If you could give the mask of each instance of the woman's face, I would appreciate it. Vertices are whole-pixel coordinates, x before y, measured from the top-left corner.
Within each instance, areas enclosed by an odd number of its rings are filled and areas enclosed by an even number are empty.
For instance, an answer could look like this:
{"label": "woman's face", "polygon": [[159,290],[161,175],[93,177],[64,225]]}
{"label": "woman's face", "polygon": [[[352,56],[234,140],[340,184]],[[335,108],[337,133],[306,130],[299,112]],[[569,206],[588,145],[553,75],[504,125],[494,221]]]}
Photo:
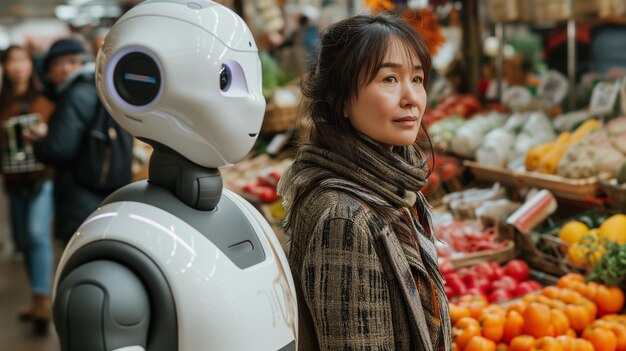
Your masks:
{"label": "woman's face", "polygon": [[394,146],[407,146],[413,144],[416,140],[426,103],[427,98],[424,83],[424,71],[418,58],[410,58],[407,51],[397,39],[389,45],[389,49],[373,81],[359,88],[357,98],[349,104],[346,113],[353,127],[358,131],[364,134],[390,149]]}
{"label": "woman's face", "polygon": [[9,54],[6,63],[6,73],[9,80],[15,84],[26,83],[30,79],[33,69],[33,65],[29,55],[25,50],[21,49],[13,49]]}

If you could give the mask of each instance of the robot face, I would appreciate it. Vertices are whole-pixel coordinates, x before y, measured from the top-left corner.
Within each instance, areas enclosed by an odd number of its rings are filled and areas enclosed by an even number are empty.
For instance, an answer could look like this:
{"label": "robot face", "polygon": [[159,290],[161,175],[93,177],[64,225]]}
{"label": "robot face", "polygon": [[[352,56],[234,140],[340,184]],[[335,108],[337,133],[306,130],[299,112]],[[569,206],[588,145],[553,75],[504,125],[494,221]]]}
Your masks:
{"label": "robot face", "polygon": [[259,133],[265,109],[261,86],[261,67],[256,45],[248,27],[235,13],[223,6],[206,0],[155,0],[144,2],[127,12],[110,30],[97,57],[96,80],[101,99],[116,121],[135,136],[155,141],[171,148],[197,164],[207,167],[218,167],[238,162],[250,151]]}

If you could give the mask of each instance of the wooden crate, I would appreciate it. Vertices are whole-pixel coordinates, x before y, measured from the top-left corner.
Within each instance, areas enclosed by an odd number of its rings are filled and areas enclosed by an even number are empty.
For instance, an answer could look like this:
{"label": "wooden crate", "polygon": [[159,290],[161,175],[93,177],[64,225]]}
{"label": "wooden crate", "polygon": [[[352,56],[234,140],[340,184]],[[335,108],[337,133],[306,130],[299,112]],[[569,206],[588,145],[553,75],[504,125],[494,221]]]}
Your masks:
{"label": "wooden crate", "polygon": [[491,22],[504,22],[527,21],[532,20],[531,15],[530,0],[489,0],[489,11]]}
{"label": "wooden crate", "polygon": [[534,10],[534,20],[538,22],[549,22],[566,20],[571,18],[578,19],[597,15],[598,5],[596,1],[586,0],[532,0],[532,6]]}
{"label": "wooden crate", "polygon": [[604,18],[609,18],[618,16],[622,16],[626,15],[626,0],[598,0],[598,13],[599,17]]}

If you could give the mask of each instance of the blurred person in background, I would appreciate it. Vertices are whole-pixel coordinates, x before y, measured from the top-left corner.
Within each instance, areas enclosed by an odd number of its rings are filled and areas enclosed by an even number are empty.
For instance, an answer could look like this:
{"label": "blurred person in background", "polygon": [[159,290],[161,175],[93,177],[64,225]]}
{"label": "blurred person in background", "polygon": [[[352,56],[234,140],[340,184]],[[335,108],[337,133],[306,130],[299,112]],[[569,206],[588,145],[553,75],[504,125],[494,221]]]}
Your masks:
{"label": "blurred person in background", "polygon": [[[41,169],[41,164],[27,163],[27,156],[24,161],[10,170],[3,168],[5,189],[8,196],[12,234],[15,250],[23,252],[25,266],[31,286],[32,304],[18,315],[21,321],[33,321],[37,332],[45,334],[50,318],[50,295],[53,261],[52,239],[50,233],[53,209],[53,184],[50,169]],[[10,118],[20,115],[35,113],[39,115],[43,124],[47,122],[54,108],[53,103],[43,96],[39,89],[39,82],[36,76],[32,59],[27,49],[19,46],[11,46],[5,52],[0,61],[4,73],[2,79],[2,89],[0,93],[0,121],[4,124]],[[11,157],[8,153],[8,133],[3,132],[0,138],[4,158]],[[12,145],[24,144],[19,135],[12,138]],[[2,130],[9,132],[7,128]]]}
{"label": "blurred person in background", "polygon": [[95,86],[93,63],[84,63],[87,53],[84,44],[73,38],[64,38],[53,43],[43,60],[43,67],[48,79],[47,94],[57,105],[50,119],[47,132],[38,134],[26,131],[25,136],[32,142],[37,159],[55,168],[55,235],[65,244],[84,220],[95,210],[106,195],[93,192],[76,181],[74,171],[81,166],[77,161],[77,156],[86,137],[100,103]]}

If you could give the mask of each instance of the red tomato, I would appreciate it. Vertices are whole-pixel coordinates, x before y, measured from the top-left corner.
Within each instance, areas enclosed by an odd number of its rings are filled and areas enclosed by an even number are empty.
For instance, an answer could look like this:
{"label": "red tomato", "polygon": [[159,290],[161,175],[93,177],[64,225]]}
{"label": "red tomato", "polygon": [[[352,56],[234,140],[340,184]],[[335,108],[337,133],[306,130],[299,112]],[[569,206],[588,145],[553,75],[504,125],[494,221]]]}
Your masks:
{"label": "red tomato", "polygon": [[509,276],[515,278],[519,282],[525,281],[528,277],[529,273],[529,266],[523,260],[519,259],[515,259],[508,262],[504,267],[504,273]]}
{"label": "red tomato", "polygon": [[497,280],[501,278],[505,275],[504,272],[503,268],[496,262],[492,262],[488,264],[490,264],[493,270],[493,274],[491,278],[491,280]]}
{"label": "red tomato", "polygon": [[525,295],[529,293],[537,290],[541,288],[542,287],[540,283],[539,283],[535,281],[530,280],[519,283],[517,287],[514,289],[513,294],[515,297]]}
{"label": "red tomato", "polygon": [[506,290],[511,292],[515,290],[518,284],[518,282],[513,278],[509,276],[504,276],[497,280],[493,281],[491,284],[492,289],[494,290],[501,289]]}
{"label": "red tomato", "polygon": [[467,289],[465,293],[466,295],[477,296],[487,296],[486,292],[477,287],[474,287]]}
{"label": "red tomato", "polygon": [[491,302],[499,302],[508,300],[512,298],[513,297],[510,291],[503,289],[497,289],[493,291],[487,296],[488,301]]}
{"label": "red tomato", "polygon": [[446,278],[446,285],[450,287],[454,293],[454,296],[458,296],[462,295],[466,293],[467,288],[465,284],[461,278],[457,275],[457,274],[453,273]]}
{"label": "red tomato", "polygon": [[494,270],[491,264],[487,262],[481,262],[472,267],[473,272],[478,276],[491,280],[493,280],[494,272]]}

